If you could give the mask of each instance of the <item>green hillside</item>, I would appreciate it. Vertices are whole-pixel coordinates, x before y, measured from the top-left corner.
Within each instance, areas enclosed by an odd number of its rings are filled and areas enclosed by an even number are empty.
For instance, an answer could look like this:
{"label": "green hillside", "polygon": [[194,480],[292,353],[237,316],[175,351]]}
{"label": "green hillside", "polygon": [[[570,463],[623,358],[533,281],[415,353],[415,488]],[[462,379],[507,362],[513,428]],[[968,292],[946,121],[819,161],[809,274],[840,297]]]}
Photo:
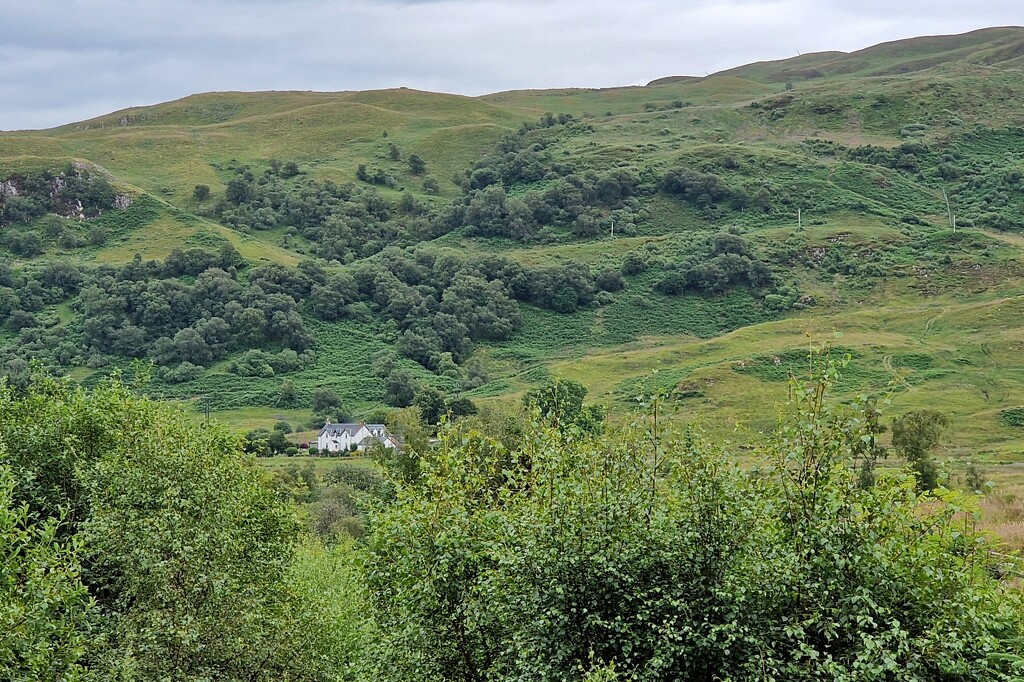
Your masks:
{"label": "green hillside", "polygon": [[[946,453],[992,466],[1019,462],[1024,436],[1014,410],[1024,405],[1024,375],[1016,361],[1024,341],[1019,325],[1024,292],[1024,28],[1001,28],[888,43],[849,54],[830,52],[744,66],[704,78],[664,77],[645,87],[517,91],[474,98],[414,91],[209,93],[47,130],[0,133],[0,367],[15,382],[25,380],[31,359],[90,384],[117,369],[133,375],[152,361],[148,389],[156,395],[194,402],[240,428],[268,427],[281,417],[298,426],[326,416],[375,417],[430,387],[480,405],[510,401],[555,376],[580,380],[619,420],[645,391],[665,389],[683,414],[726,434],[738,423],[756,431],[771,426],[782,380],[801,367],[806,347],[830,340],[852,359],[842,391],[893,394],[893,413],[933,406],[953,416]],[[317,391],[334,397],[312,410]]]}
{"label": "green hillside", "polygon": [[921,37],[884,43],[851,53],[835,52],[814,53],[780,61],[762,62],[727,70],[714,75],[739,77],[764,83],[779,83],[856,76],[866,77],[898,75],[924,72],[940,66],[959,63],[997,68],[1020,68],[1024,58],[1024,34],[1019,27],[1004,27],[983,29],[959,35]]}

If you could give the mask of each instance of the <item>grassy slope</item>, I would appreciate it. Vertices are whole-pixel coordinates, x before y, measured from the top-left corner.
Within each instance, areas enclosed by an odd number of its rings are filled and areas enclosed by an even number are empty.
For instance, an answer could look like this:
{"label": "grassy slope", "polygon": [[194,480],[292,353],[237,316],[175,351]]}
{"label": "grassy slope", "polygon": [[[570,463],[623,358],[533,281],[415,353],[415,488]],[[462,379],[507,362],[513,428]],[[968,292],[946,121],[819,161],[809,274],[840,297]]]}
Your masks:
{"label": "grassy slope", "polygon": [[[916,235],[939,233],[944,209],[938,190],[884,169],[867,168],[809,154],[799,141],[811,137],[847,144],[898,145],[902,126],[927,120],[926,142],[957,132],[945,123],[955,114],[963,126],[1019,123],[1024,90],[1014,55],[1024,32],[1003,30],[885,45],[849,55],[831,53],[745,67],[703,79],[671,79],[643,88],[505,92],[476,99],[403,90],[354,93],[209,93],[50,130],[0,135],[0,171],[9,172],[85,159],[109,171],[126,191],[155,196],[156,215],[114,234],[105,247],[82,252],[87,260],[114,262],[165,255],[173,246],[231,241],[250,259],[295,263],[299,256],[277,245],[278,234],[242,235],[192,215],[191,187],[202,182],[219,194],[237,164],[263,165],[271,158],[297,160],[313,176],[350,182],[359,162],[402,171],[387,158],[387,143],[423,157],[448,198],[457,192],[450,178],[485,153],[501,134],[550,110],[587,118],[594,132],[559,140],[556,153],[600,168],[620,163],[658,168],[719,162],[725,155],[740,162],[735,177],[747,182],[806,183],[814,200],[802,206],[805,217],[824,223],[807,229],[810,242],[827,246],[836,235],[867,244],[906,244],[915,238],[894,220],[905,211],[924,217]],[[840,277],[826,282],[812,272],[793,272],[820,303],[785,320],[770,320],[742,293],[715,300],[647,294],[649,282],[639,278],[609,306],[566,317],[527,308],[524,329],[508,343],[479,349],[493,380],[472,395],[483,401],[512,398],[551,374],[578,378],[621,413],[647,381],[684,392],[679,409],[723,431],[739,421],[763,429],[774,418],[768,407],[784,395],[771,358],[779,354],[789,364],[808,344],[844,332],[840,345],[856,353],[847,390],[881,390],[894,377],[897,409],[939,405],[956,416],[951,452],[983,449],[991,461],[1015,460],[1024,436],[997,419],[1000,408],[1024,404],[1024,377],[1013,362],[1023,342],[1012,323],[1020,309],[1020,237],[994,234],[985,241],[992,256],[978,275],[970,252],[958,253],[963,263],[931,271],[935,287],[912,271],[913,253],[906,256],[903,277],[868,290],[853,288]],[[626,251],[645,247],[671,255],[685,249],[691,235],[736,226],[760,249],[768,249],[791,231],[794,219],[763,220],[745,213],[713,222],[664,198],[650,203],[633,234],[581,243],[553,243],[520,247],[451,235],[437,245],[479,252],[500,251],[531,264],[567,258],[616,268]],[[382,387],[359,362],[380,345],[371,328],[343,329],[320,325],[317,365],[295,376],[301,393],[329,384],[364,411],[371,409]],[[243,380],[215,371],[206,393],[225,396],[220,415],[241,427],[271,424],[278,415],[299,421],[300,413],[231,405],[229,398],[245,391],[270,403],[279,380]],[[418,192],[416,181],[405,173],[408,191]],[[789,93],[780,86],[789,80],[797,86]]]}

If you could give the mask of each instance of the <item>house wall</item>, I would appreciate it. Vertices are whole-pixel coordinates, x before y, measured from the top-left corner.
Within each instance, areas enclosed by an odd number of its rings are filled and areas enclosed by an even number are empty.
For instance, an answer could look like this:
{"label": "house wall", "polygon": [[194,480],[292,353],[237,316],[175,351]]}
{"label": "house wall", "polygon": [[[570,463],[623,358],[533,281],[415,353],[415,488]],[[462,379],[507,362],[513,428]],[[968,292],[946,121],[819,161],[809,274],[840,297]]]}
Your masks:
{"label": "house wall", "polygon": [[335,437],[325,433],[318,436],[318,450],[332,452],[343,451],[347,451],[352,443],[360,443],[365,438],[369,437],[371,433],[365,426],[361,426],[355,434],[351,435],[347,432],[341,434]]}

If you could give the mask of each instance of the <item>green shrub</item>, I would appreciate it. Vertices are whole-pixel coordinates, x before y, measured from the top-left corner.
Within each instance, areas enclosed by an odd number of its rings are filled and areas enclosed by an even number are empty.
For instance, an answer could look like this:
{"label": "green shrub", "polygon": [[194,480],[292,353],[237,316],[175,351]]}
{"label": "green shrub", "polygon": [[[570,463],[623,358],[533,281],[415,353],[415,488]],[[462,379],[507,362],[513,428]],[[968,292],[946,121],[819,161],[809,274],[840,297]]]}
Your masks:
{"label": "green shrub", "polygon": [[1015,407],[1013,408],[1005,409],[1000,411],[999,416],[1002,422],[1008,426],[1017,427],[1024,427],[1024,407]]}
{"label": "green shrub", "polygon": [[401,489],[397,504],[376,517],[368,549],[368,580],[381,646],[381,679],[422,680],[579,679],[584,672],[615,666],[635,680],[760,679],[815,681],[823,679],[1004,680],[1020,671],[1021,652],[1020,595],[999,585],[986,541],[964,525],[959,512],[971,501],[954,493],[920,494],[912,477],[889,473],[865,488],[854,473],[865,443],[879,432],[866,404],[832,408],[824,399],[837,370],[815,365],[813,381],[791,383],[792,401],[778,430],[758,449],[770,466],[753,478],[730,463],[734,459],[695,433],[665,426],[661,400],[650,402],[647,414],[619,432],[600,438],[534,423],[522,448],[513,450],[476,431],[443,430],[438,450],[423,460],[421,484]]}
{"label": "green shrub", "polygon": [[892,355],[891,362],[894,367],[905,367],[916,370],[925,370],[933,368],[936,361],[932,355],[920,353],[906,353]]}
{"label": "green shrub", "polygon": [[[0,678],[7,680],[83,680],[72,665],[78,657],[88,662],[88,680],[132,679],[141,682],[172,679],[279,680],[353,679],[363,647],[361,589],[350,548],[297,547],[300,529],[296,512],[265,484],[266,476],[240,449],[237,437],[215,424],[201,424],[172,405],[141,398],[117,382],[108,381],[91,391],[38,376],[20,393],[0,383],[0,543],[3,572],[0,582]],[[11,520],[21,525],[13,553],[7,531]],[[23,509],[31,514],[33,529],[17,519]],[[76,557],[88,557],[88,571],[75,568]],[[87,621],[85,608],[99,610],[99,618]],[[2,591],[11,584],[17,589],[15,601]],[[80,584],[88,588],[89,604],[83,604]]]}

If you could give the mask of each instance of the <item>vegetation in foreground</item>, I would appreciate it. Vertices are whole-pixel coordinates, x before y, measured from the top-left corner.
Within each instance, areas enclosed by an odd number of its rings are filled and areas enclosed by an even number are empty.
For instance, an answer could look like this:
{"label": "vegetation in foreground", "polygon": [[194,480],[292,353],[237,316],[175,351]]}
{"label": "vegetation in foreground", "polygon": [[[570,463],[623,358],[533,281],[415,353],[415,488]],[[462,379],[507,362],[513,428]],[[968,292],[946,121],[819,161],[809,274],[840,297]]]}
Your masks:
{"label": "vegetation in foreground", "polygon": [[[3,565],[0,658],[5,680],[505,680],[509,679],[1010,680],[1024,673],[1021,596],[1011,582],[1015,568],[975,526],[978,499],[943,488],[932,490],[911,472],[863,471],[879,431],[878,410],[868,401],[836,406],[829,395],[838,367],[823,361],[806,380],[795,381],[774,433],[758,446],[762,468],[736,467],[726,446],[672,422],[662,396],[651,397],[629,426],[605,431],[576,391],[556,389],[534,394],[532,425],[481,413],[442,428],[437,446],[413,443],[405,453],[383,461],[387,482],[369,469],[337,482],[367,492],[362,540],[346,532],[310,534],[291,501],[303,486],[283,487],[242,454],[241,443],[216,425],[197,425],[172,406],[138,396],[114,380],[90,390],[37,376],[23,389],[0,386],[0,542]],[[902,422],[901,442],[925,448],[930,430]]]}

